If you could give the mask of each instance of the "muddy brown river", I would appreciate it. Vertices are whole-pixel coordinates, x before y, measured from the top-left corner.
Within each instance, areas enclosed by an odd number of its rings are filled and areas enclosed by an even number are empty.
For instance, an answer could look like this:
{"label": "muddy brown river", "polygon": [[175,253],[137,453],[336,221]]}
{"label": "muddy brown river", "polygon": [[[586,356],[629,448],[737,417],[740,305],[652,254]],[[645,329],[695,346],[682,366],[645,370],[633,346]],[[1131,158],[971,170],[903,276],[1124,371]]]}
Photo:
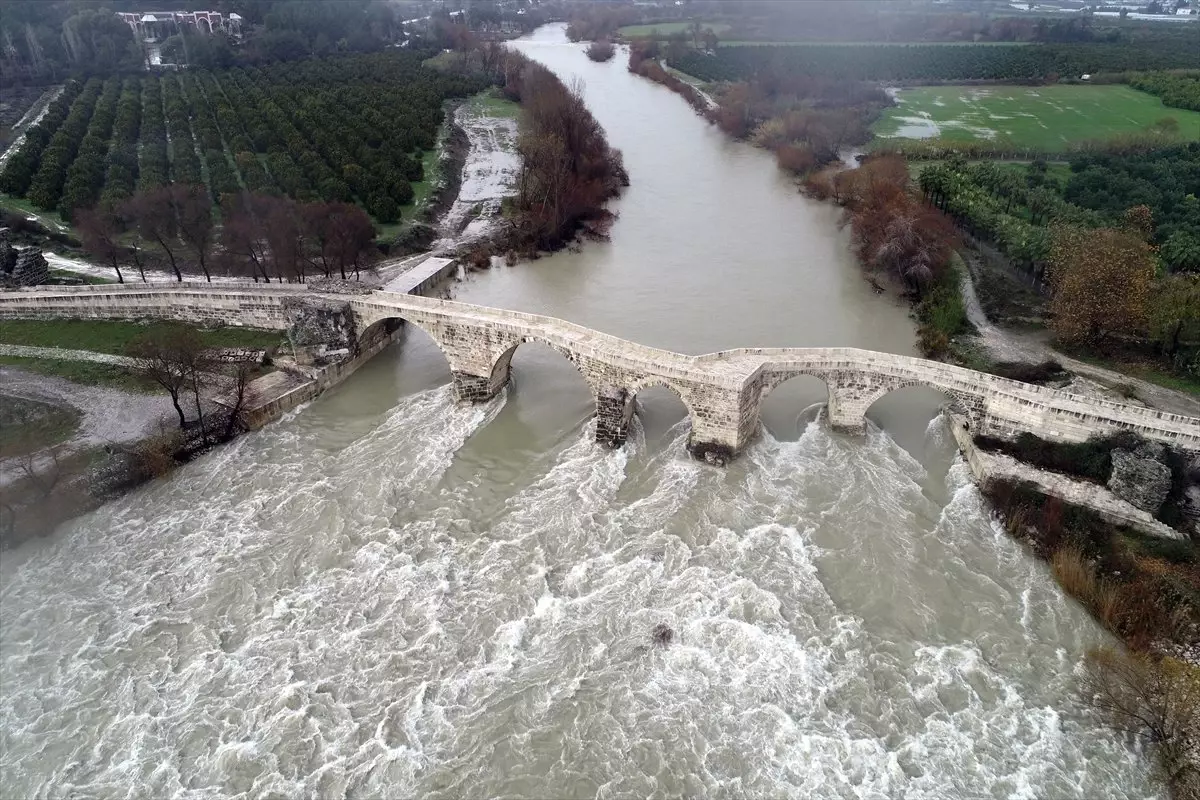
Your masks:
{"label": "muddy brown river", "polygon": [[[906,389],[878,403],[866,438],[835,436],[820,419],[820,386],[793,380],[769,398],[763,437],[723,471],[688,459],[683,405],[665,390],[644,395],[629,447],[609,453],[590,442],[591,397],[569,362],[532,344],[517,350],[511,386],[488,406],[456,407],[448,395],[449,368],[430,341],[414,330],[340,387],[277,423],[13,552],[0,563],[0,797],[478,798],[483,797],[1157,798],[1146,758],[1074,701],[1077,664],[1105,635],[991,519],[937,415],[939,396]],[[459,299],[552,314],[643,343],[696,353],[737,345],[855,345],[908,354],[915,335],[905,307],[871,291],[851,258],[835,209],[801,198],[766,153],[727,140],[668,90],[627,73],[623,58],[596,65],[552,26],[514,44],[565,78],[583,77],[586,101],[624,155],[633,183],[619,201],[611,241],[477,276],[455,288]],[[658,624],[675,632],[670,647],[651,642]]]}

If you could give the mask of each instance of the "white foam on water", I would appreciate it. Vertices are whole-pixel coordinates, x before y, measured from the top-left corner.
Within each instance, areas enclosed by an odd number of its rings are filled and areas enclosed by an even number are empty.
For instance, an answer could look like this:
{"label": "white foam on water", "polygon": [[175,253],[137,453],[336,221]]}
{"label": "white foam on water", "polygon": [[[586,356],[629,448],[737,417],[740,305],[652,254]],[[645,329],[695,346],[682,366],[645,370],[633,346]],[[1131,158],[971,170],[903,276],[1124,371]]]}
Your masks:
{"label": "white foam on water", "polygon": [[[650,453],[636,424],[627,450],[608,452],[587,428],[566,444],[543,472],[498,501],[441,485],[458,448],[482,425],[494,424],[503,399],[483,407],[458,408],[444,388],[403,398],[375,427],[341,449],[320,449],[320,418],[300,416],[270,428],[18,551],[0,589],[0,731],[0,796],[564,796],[595,796],[1045,797],[1154,796],[1143,759],[1070,701],[1073,663],[1099,634],[1084,614],[1061,597],[1043,570],[996,528],[961,461],[949,467],[944,508],[923,494],[927,470],[877,428],[860,440],[832,434],[818,419],[793,443],[765,436],[725,471],[698,464],[686,455],[687,424],[672,429],[663,448]],[[673,632],[670,647],[655,646],[650,633],[661,624]]]}

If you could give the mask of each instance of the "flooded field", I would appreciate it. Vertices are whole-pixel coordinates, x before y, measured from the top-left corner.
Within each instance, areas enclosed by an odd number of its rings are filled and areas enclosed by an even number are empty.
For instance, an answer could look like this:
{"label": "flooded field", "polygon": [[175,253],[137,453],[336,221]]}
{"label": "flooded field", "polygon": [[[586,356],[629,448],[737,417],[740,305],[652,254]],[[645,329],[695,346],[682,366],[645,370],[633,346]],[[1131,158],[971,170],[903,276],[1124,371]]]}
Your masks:
{"label": "flooded field", "polygon": [[939,137],[952,140],[978,140],[1005,141],[1015,146],[1048,150],[1065,149],[1068,144],[1089,139],[1100,139],[1139,131],[1166,117],[1177,120],[1181,135],[1190,140],[1200,139],[1200,113],[1165,107],[1158,98],[1122,85],[1089,86],[1083,85],[1057,85],[1053,86],[941,86],[907,89],[896,92],[897,106],[886,110],[875,127],[877,137],[919,139]]}

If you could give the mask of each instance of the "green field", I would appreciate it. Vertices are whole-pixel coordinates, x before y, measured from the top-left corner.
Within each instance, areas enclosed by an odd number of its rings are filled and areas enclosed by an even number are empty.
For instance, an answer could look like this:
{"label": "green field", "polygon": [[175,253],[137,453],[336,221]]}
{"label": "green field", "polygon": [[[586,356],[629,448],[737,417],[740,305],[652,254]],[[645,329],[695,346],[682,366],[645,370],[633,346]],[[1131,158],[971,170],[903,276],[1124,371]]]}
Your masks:
{"label": "green field", "polygon": [[1010,42],[1000,41],[992,42],[954,41],[942,42],[936,41],[912,42],[849,41],[787,40],[759,39],[761,40],[740,40],[720,41],[718,46],[793,46],[797,45],[812,46],[855,46],[870,47],[899,45],[914,46],[974,46],[1022,46],[1032,44],[1028,42]]}
{"label": "green field", "polygon": [[[623,38],[632,38],[656,35],[668,36],[676,33],[689,31],[692,22],[669,22],[663,23],[626,26],[617,30]],[[730,25],[722,23],[700,23],[702,29],[708,29],[719,35],[729,30]]]}
{"label": "green field", "polygon": [[1092,139],[1105,139],[1142,130],[1166,116],[1178,120],[1180,135],[1187,140],[1200,140],[1200,112],[1168,108],[1158,98],[1122,85],[1087,86],[1072,85],[1032,86],[947,86],[914,88],[899,92],[897,106],[887,109],[874,127],[875,136],[917,139],[939,137],[946,140],[1000,140],[1015,146],[1051,151],[1065,149],[1070,143]]}
{"label": "green field", "polygon": [[[53,347],[84,350],[115,355],[124,355],[129,342],[144,334],[167,329],[171,324],[162,322],[143,324],[133,322],[90,320],[7,320],[0,322],[0,343],[40,347]],[[205,347],[259,347],[266,348],[279,345],[284,335],[280,332],[231,327],[209,329],[196,329]]]}

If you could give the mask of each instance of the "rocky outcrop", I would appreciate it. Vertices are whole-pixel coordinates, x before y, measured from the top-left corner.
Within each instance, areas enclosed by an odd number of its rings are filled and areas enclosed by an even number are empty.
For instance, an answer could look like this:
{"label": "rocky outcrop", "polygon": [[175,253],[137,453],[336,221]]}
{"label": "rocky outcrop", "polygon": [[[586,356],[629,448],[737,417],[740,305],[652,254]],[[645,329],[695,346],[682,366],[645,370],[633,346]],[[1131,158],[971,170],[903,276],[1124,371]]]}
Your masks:
{"label": "rocky outcrop", "polygon": [[1145,442],[1133,450],[1119,449],[1112,450],[1112,469],[1107,486],[1116,496],[1153,515],[1157,515],[1171,488],[1172,482],[1172,471],[1166,460],[1164,446],[1157,443]]}

